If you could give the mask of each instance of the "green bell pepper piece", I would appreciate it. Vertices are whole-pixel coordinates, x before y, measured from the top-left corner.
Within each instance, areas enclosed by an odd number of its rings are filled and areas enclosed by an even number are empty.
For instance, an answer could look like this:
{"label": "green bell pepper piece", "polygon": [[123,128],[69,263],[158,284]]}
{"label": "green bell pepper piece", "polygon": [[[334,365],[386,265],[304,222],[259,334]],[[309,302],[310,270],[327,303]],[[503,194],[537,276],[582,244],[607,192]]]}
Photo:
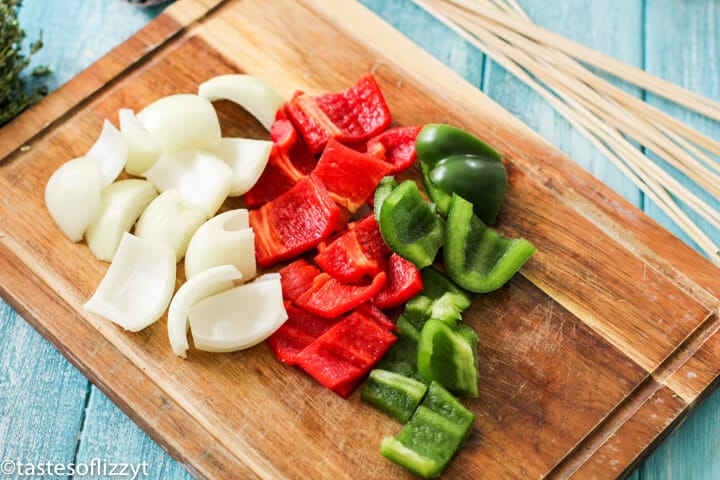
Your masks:
{"label": "green bell pepper piece", "polygon": [[432,478],[440,475],[466,440],[471,430],[475,415],[464,407],[459,401],[437,383],[432,382],[422,402],[409,421],[396,437],[385,437],[381,445],[381,454],[392,461],[425,478]]}
{"label": "green bell pepper piece", "polygon": [[392,250],[414,264],[419,270],[431,264],[444,241],[445,230],[443,221],[436,213],[433,205],[425,202],[415,182],[407,180],[395,188],[391,192],[381,203],[379,218],[379,229],[384,240]]}
{"label": "green bell pepper piece", "polygon": [[373,369],[362,391],[362,400],[387,413],[403,424],[407,423],[422,400],[427,390],[427,384],[397,373],[380,369]]}
{"label": "green bell pepper piece", "polygon": [[390,194],[395,187],[397,187],[397,183],[393,176],[387,176],[382,178],[375,191],[373,201],[375,218],[378,222],[380,219],[380,214],[382,205],[385,200]]}
{"label": "green bell pepper piece", "polygon": [[422,376],[439,383],[450,391],[459,396],[478,397],[478,391],[477,334],[469,327],[465,325],[456,328],[452,328],[440,320],[430,319],[424,324],[418,345],[417,367]]}
{"label": "green bell pepper piece", "polygon": [[511,240],[502,236],[494,230],[486,226],[473,212],[473,205],[455,193],[453,197],[447,220],[446,241],[444,252],[445,265],[452,280],[462,287],[473,292],[483,293],[498,289],[506,283],[534,253],[536,249],[531,243],[523,238]]}
{"label": "green bell pepper piece", "polygon": [[471,305],[472,300],[468,293],[462,289],[445,276],[432,267],[422,269],[423,290],[415,297],[407,302],[404,315],[405,319],[419,332],[430,317],[444,321],[453,327],[461,317],[460,313]]}
{"label": "green bell pepper piece", "polygon": [[426,191],[441,213],[445,216],[449,211],[452,193],[457,193],[473,203],[477,214],[482,220],[490,224],[494,222],[502,203],[507,185],[507,174],[502,163],[502,157],[494,149],[472,134],[452,126],[439,124],[427,124],[420,132],[416,140],[416,151],[420,164],[423,183]]}
{"label": "green bell pepper piece", "polygon": [[375,368],[381,369],[402,375],[426,384],[430,382],[420,375],[417,368],[417,344],[419,337],[419,332],[416,332],[417,338],[405,334],[404,331],[400,331],[397,340],[378,363]]}

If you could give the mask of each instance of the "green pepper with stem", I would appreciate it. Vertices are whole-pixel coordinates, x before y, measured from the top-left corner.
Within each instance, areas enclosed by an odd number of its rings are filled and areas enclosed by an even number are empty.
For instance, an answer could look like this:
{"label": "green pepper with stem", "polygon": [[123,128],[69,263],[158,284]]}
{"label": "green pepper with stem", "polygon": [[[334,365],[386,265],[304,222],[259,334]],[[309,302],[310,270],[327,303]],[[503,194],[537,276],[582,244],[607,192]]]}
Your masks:
{"label": "green pepper with stem", "polygon": [[448,214],[444,255],[445,265],[452,280],[462,287],[472,292],[481,293],[493,291],[503,286],[535,252],[536,248],[528,241],[523,238],[517,239],[508,239],[484,224],[473,212],[473,204],[454,193]]}
{"label": "green pepper with stem", "polygon": [[416,150],[421,169],[423,183],[429,196],[442,214],[446,215],[449,211],[452,193],[456,193],[472,203],[476,215],[484,222],[490,224],[494,223],[503,201],[508,182],[507,174],[502,162],[502,157],[493,149],[474,135],[452,126],[439,124],[427,124],[420,132],[416,140]]}

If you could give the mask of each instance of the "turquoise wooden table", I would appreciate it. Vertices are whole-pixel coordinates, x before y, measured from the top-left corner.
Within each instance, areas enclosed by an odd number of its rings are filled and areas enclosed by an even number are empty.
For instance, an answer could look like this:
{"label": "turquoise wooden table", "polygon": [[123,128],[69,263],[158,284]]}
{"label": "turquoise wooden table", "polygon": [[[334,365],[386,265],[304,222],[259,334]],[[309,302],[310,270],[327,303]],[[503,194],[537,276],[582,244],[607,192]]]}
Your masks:
{"label": "turquoise wooden table", "polygon": [[[6,304],[0,300],[0,458],[29,462],[88,463],[95,457],[109,462],[146,463],[148,478],[180,479],[190,476],[155,444]],[[535,21],[545,27],[716,100],[720,100],[720,3],[715,0],[520,0]],[[477,86],[603,181],[671,230],[678,233],[666,217],[538,96],[407,0],[361,0],[364,4]],[[26,0],[20,19],[32,39],[42,28],[46,45],[34,62],[48,64],[55,73],[45,81],[53,90],[154,18],[161,8],[139,9],[118,0]],[[720,478],[720,391],[716,392],[632,474],[632,479],[706,479]],[[719,124],[683,111],[644,92],[624,85],[629,92],[676,116],[709,135],[720,138]],[[720,232],[705,228],[716,240]]]}

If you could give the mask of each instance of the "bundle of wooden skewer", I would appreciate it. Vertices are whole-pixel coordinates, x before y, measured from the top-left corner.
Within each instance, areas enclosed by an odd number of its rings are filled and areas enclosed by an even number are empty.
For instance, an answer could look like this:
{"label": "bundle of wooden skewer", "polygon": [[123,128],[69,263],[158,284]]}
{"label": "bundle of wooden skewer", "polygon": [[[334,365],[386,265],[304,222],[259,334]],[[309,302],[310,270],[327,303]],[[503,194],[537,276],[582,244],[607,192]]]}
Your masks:
{"label": "bundle of wooden skewer", "polygon": [[515,0],[412,0],[485,53],[496,62],[531,87],[576,128],[679,226],[713,262],[720,264],[720,250],[717,239],[713,239],[692,220],[688,212],[692,211],[720,233],[720,213],[670,174],[636,146],[635,142],[675,168],[716,199],[720,199],[720,164],[712,156],[720,154],[720,143],[628,93],[590,71],[588,67],[593,67],[714,120],[720,122],[720,104],[537,26]]}

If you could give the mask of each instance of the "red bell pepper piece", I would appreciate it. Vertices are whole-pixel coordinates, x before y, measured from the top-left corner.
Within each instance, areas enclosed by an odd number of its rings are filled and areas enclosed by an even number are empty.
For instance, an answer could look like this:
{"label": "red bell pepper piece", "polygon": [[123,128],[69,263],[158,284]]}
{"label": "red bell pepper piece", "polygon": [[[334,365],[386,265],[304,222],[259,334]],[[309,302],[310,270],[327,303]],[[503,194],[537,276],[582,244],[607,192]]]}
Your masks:
{"label": "red bell pepper piece", "polygon": [[361,281],[366,277],[373,277],[382,270],[384,264],[366,256],[358,240],[356,231],[352,229],[346,231],[328,245],[323,247],[319,246],[320,252],[313,260],[326,272],[339,281],[347,283],[353,283]]}
{"label": "red bell pepper piece", "polygon": [[328,143],[313,173],[322,181],[335,201],[346,208],[351,212],[356,212],[365,201],[372,195],[381,179],[390,171],[391,165],[370,155],[358,152],[332,139]]}
{"label": "red bell pepper piece", "polygon": [[415,142],[416,138],[422,127],[418,126],[412,126],[408,127],[400,127],[392,128],[374,137],[367,142],[366,152],[378,158],[383,159],[393,165],[389,173],[391,175],[398,173],[410,167],[416,158]]}
{"label": "red bell pepper piece", "polygon": [[283,298],[287,300],[293,301],[312,285],[313,281],[321,272],[318,268],[304,259],[300,259],[284,267],[280,270]]}
{"label": "red bell pepper piece", "polygon": [[244,197],[245,205],[251,208],[261,206],[292,188],[299,179],[307,175],[314,169],[317,162],[315,158],[310,152],[302,139],[297,133],[291,122],[279,111],[276,120],[271,127],[271,137],[273,141],[273,147],[265,170],[251,190],[246,193]]}
{"label": "red bell pepper piece", "polygon": [[394,335],[381,327],[375,322],[361,314],[354,312],[334,325],[300,352],[295,358],[298,365],[325,387],[346,398],[397,339]]}
{"label": "red bell pepper piece", "polygon": [[350,224],[348,227],[356,232],[357,238],[362,250],[367,257],[373,259],[384,268],[386,261],[392,253],[392,251],[383,240],[375,217],[372,213],[361,220]]}
{"label": "red bell pepper piece", "polygon": [[381,309],[386,309],[394,307],[403,303],[411,299],[422,291],[423,287],[422,278],[420,272],[412,263],[395,253],[390,256],[386,271],[387,279],[385,286],[377,293],[373,299],[374,305]]}
{"label": "red bell pepper piece", "polygon": [[274,333],[267,340],[269,347],[280,361],[288,365],[295,365],[297,355],[307,346],[338,322],[340,318],[329,319],[318,316],[294,306],[290,302],[286,302],[285,307],[289,317],[284,324]]}
{"label": "red bell pepper piece", "polygon": [[391,113],[374,78],[371,74],[363,77],[353,86],[341,93],[329,93],[314,98],[299,91],[285,107],[285,112],[304,138],[311,151],[316,155],[321,152],[330,138],[349,144],[365,141],[386,129],[391,122]]}
{"label": "red bell pepper piece", "polygon": [[386,273],[381,271],[375,276],[369,285],[353,285],[340,282],[327,273],[319,274],[308,289],[295,299],[295,304],[308,311],[327,318],[334,318],[353,309],[362,303],[371,299],[383,286],[386,280]]}
{"label": "red bell pepper piece", "polygon": [[371,302],[365,302],[357,307],[355,311],[374,321],[383,328],[388,331],[392,331],[395,327],[395,323],[389,318],[377,307]]}
{"label": "red bell pepper piece", "polygon": [[289,259],[312,248],[329,236],[337,225],[339,214],[339,207],[333,202],[323,184],[311,175],[303,178],[288,191],[258,209],[249,211],[249,222],[255,233],[256,258],[259,266],[264,268],[280,261]]}

